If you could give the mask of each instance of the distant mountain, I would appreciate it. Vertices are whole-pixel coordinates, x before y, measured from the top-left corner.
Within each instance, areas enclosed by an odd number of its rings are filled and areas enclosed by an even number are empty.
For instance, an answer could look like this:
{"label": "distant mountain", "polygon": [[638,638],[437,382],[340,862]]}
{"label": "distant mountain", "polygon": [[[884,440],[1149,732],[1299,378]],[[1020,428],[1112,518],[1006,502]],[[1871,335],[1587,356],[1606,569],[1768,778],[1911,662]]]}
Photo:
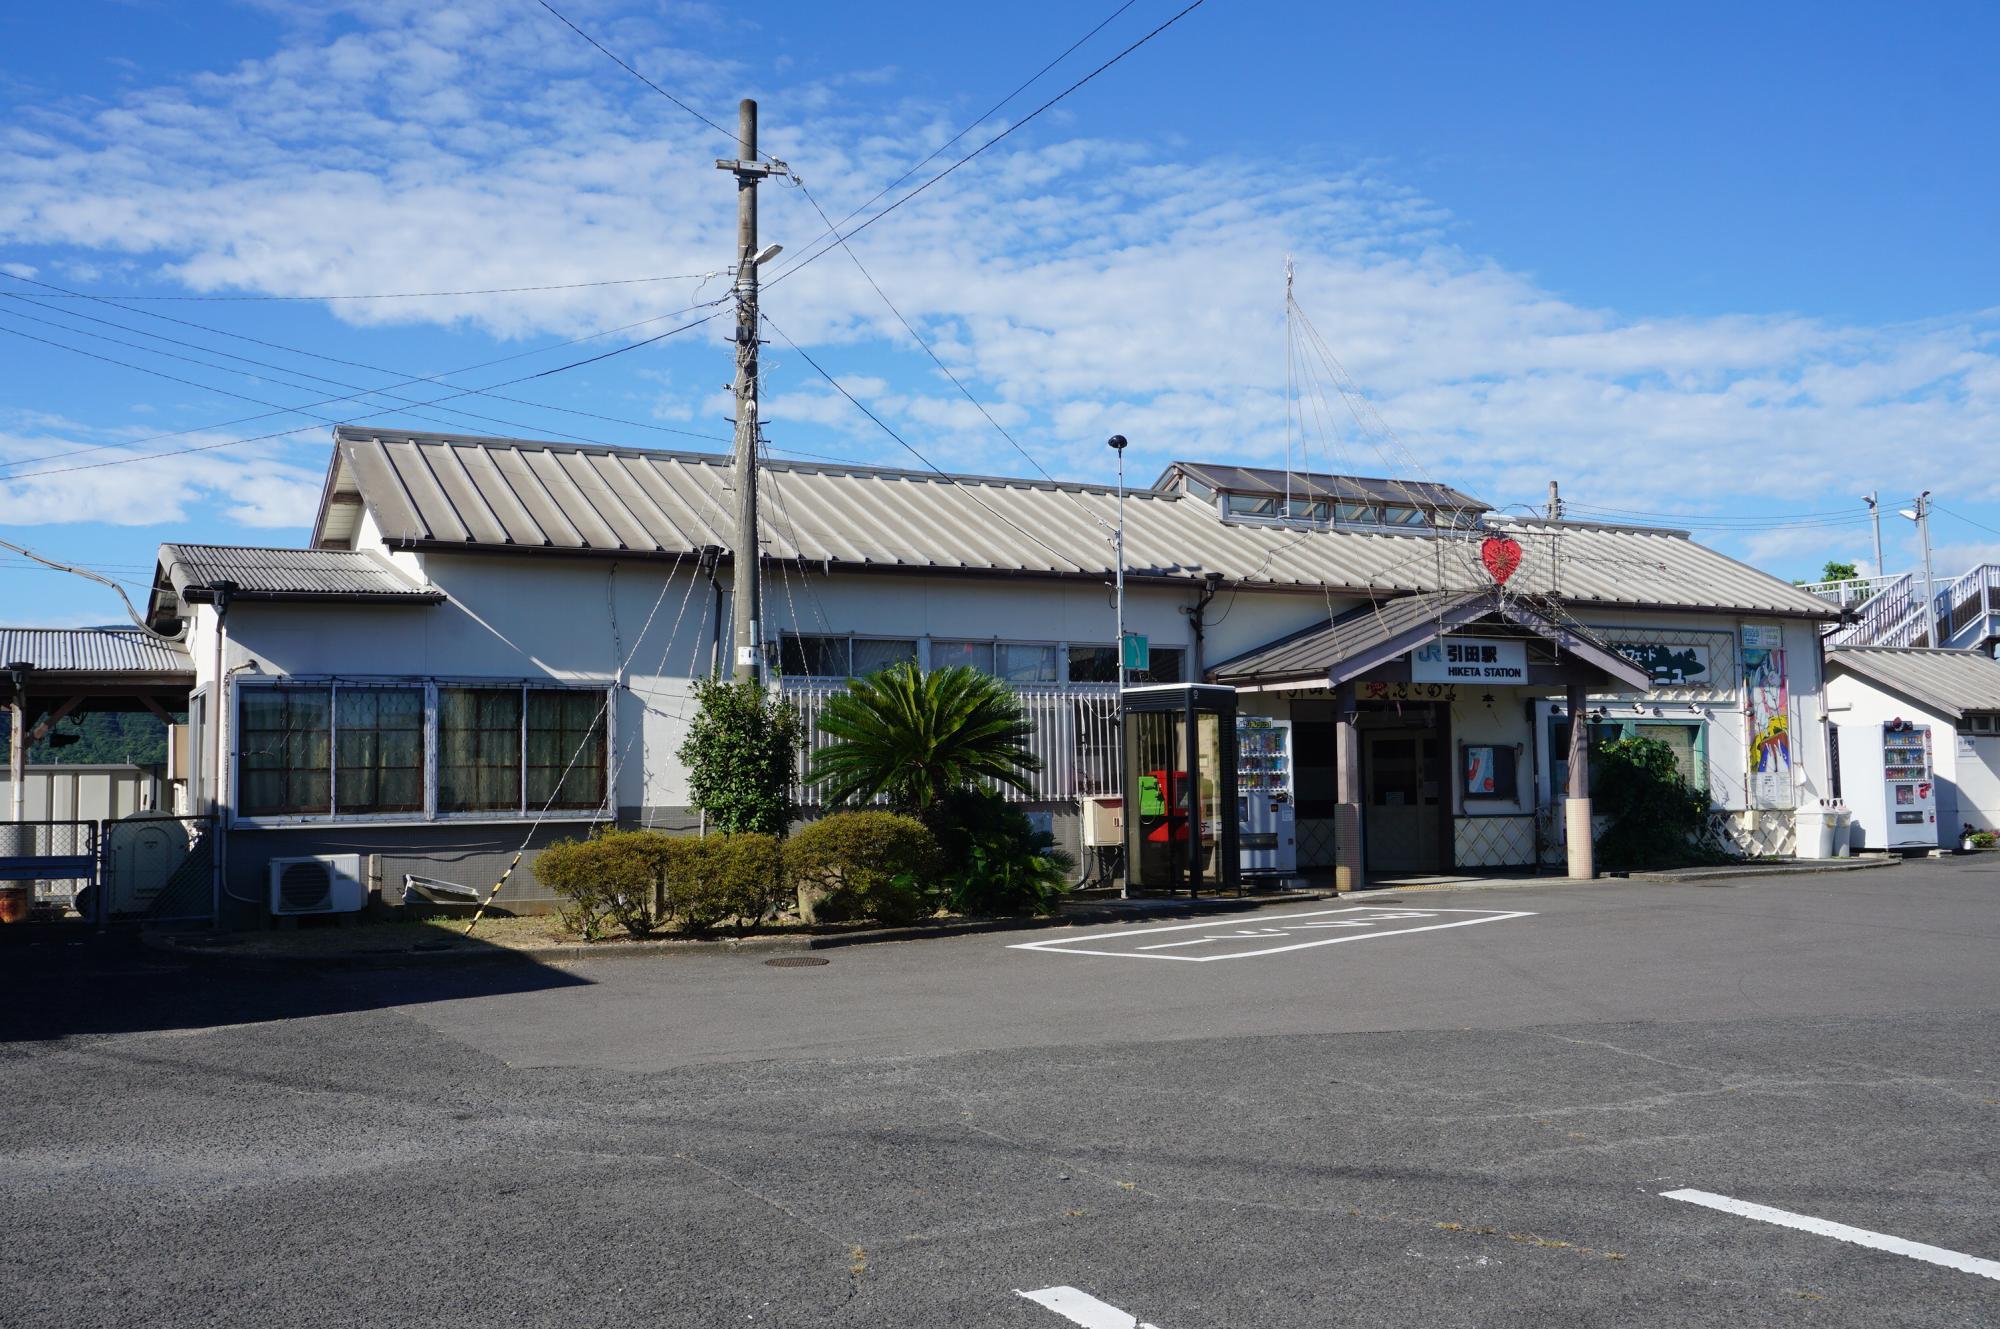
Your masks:
{"label": "distant mountain", "polygon": [[[159,765],[166,761],[166,726],[151,713],[92,713],[64,719],[46,739],[29,749],[28,764],[86,765],[91,764],[116,764]],[[0,745],[10,739],[10,714],[0,708]],[[57,746],[48,740],[63,735],[76,735],[76,741]]]}

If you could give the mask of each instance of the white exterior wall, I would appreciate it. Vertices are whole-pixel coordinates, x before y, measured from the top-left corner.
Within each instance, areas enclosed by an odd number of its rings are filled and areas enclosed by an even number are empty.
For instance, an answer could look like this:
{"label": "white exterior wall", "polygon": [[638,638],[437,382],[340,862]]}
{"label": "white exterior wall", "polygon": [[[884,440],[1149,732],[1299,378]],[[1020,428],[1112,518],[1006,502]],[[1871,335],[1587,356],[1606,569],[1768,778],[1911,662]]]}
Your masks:
{"label": "white exterior wall", "polygon": [[[1975,829],[2000,830],[2000,735],[1976,735],[1960,731],[1955,722],[1937,711],[1848,670],[1830,669],[1824,690],[1829,719],[1845,733],[1851,726],[1856,742],[1878,743],[1882,724],[1899,718],[1930,727],[1939,846],[1949,848],[1956,845],[1963,826],[1970,823]],[[1859,808],[1852,784],[1846,787],[1848,805]],[[1858,771],[1852,766],[1843,769],[1844,782],[1857,778]],[[1869,844],[1883,843],[1878,834]]]}

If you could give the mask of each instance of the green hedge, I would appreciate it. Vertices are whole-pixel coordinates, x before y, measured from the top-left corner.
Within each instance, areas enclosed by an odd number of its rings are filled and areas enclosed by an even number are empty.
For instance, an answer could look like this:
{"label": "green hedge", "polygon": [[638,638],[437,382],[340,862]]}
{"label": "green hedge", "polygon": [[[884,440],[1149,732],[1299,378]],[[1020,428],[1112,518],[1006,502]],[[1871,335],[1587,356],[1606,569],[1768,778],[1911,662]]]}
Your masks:
{"label": "green hedge", "polygon": [[871,917],[891,924],[912,922],[936,911],[931,885],[940,868],[938,843],[930,830],[915,818],[885,811],[854,811],[831,814],[802,828],[784,843],[784,865],[804,917],[813,922],[837,922]]}

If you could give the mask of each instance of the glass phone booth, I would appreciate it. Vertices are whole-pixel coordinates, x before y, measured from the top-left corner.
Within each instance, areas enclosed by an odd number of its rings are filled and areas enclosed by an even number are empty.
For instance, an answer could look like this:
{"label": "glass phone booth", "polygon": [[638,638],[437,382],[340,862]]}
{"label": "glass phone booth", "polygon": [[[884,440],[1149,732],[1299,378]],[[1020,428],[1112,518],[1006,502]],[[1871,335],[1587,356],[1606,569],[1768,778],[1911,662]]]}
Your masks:
{"label": "glass phone booth", "polygon": [[1237,809],[1236,691],[1232,688],[1198,683],[1130,687],[1122,691],[1126,862],[1128,888],[1135,893],[1212,890],[1240,885]]}

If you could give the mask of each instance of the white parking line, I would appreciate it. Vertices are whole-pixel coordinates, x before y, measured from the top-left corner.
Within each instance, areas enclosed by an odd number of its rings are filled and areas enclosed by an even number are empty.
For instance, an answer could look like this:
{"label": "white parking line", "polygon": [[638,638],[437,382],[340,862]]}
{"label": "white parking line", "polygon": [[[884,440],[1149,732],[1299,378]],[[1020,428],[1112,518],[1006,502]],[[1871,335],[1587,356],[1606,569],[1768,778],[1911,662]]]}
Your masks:
{"label": "white parking line", "polygon": [[2000,1262],[1796,1213],[1704,1191],[1686,1188],[1662,1193],[1662,1197],[1708,1207],[1720,1211],[1916,1259],[1990,1279],[2000,1280]]}
{"label": "white parking line", "polygon": [[1137,1322],[1136,1317],[1075,1288],[1064,1285],[1029,1291],[1016,1290],[1017,1295],[1041,1305],[1059,1314],[1085,1329],[1159,1329],[1154,1324]]}
{"label": "white parking line", "polygon": [[[1532,917],[1532,911],[1348,907],[1278,916],[1261,925],[1237,926],[1220,920],[1089,934],[1079,937],[1010,944],[1009,948],[1070,954],[1197,962],[1250,958],[1347,942]],[[1189,947],[1268,942],[1342,928],[1344,934],[1200,955],[1162,953]],[[1206,934],[1198,937],[1127,945],[1136,938],[1195,931]],[[1444,921],[1417,922],[1446,915],[1473,915]],[[1381,925],[1408,922],[1417,926],[1385,927]]]}

